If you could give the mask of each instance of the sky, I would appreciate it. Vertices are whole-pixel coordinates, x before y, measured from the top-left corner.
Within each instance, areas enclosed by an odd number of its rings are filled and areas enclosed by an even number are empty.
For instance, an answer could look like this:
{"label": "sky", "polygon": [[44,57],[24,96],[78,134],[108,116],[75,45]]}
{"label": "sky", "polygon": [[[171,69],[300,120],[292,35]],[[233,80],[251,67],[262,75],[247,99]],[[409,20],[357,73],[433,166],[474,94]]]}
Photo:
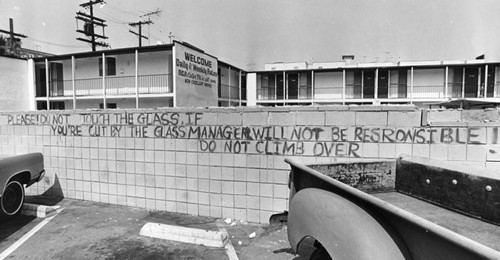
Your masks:
{"label": "sky", "polygon": [[[105,33],[112,48],[138,47],[138,37],[129,32],[128,23],[147,20],[146,13],[161,10],[159,14],[150,16],[153,25],[143,27],[143,33],[150,40],[143,40],[143,46],[170,42],[170,32],[175,40],[188,42],[223,61],[243,69],[258,70],[263,69],[265,63],[282,62],[317,62],[340,61],[342,55],[355,55],[355,61],[362,62],[441,60],[470,60],[484,53],[487,60],[500,61],[500,1],[495,0],[294,0],[136,0],[105,0],[106,5],[94,5],[94,15],[107,21]],[[0,29],[9,30],[9,18],[14,18],[14,31],[28,36],[23,42],[23,47],[56,54],[62,54],[91,51],[90,45],[75,39],[83,36],[75,31],[78,27],[75,17],[77,11],[89,13],[88,9],[79,6],[84,0],[0,0]]]}

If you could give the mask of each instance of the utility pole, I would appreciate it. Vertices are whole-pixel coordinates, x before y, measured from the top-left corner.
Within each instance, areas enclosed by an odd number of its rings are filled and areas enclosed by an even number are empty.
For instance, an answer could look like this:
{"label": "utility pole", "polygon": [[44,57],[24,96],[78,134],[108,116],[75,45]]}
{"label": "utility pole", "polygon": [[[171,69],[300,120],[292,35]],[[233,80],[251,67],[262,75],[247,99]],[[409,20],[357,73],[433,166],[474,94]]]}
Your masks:
{"label": "utility pole", "polygon": [[134,26],[138,26],[138,33],[132,30],[129,30],[132,34],[137,35],[139,39],[139,47],[142,47],[142,38],[146,39],[150,39],[147,37],[142,35],[142,25],[145,24],[150,24],[153,22],[149,20],[147,21],[142,21],[131,23],[129,23],[129,26],[136,27]]}
{"label": "utility pole", "polygon": [[[96,46],[111,47],[107,43],[103,42],[97,42],[96,40],[97,38],[104,39],[109,39],[104,34],[104,27],[106,27],[105,20],[100,18],[95,17],[93,13],[93,5],[98,4],[104,3],[104,0],[90,0],[86,3],[80,4],[80,7],[86,8],[89,7],[90,11],[90,15],[79,11],[76,17],[77,21],[80,20],[84,22],[83,30],[77,28],[77,32],[81,33],[88,37],[87,39],[80,38],[76,38],[77,40],[85,42],[90,43],[92,47],[92,51],[95,52],[96,50]],[[100,26],[102,29],[102,34],[96,34],[95,31],[96,26]]]}
{"label": "utility pole", "polygon": [[[160,16],[160,15],[162,11],[161,9],[157,8],[157,10],[152,12],[147,13],[139,17],[143,18],[141,17],[146,17],[146,16],[148,17],[148,21],[151,23],[152,23],[151,18],[152,15],[155,15]],[[150,26],[148,23],[148,44],[150,44],[149,40],[150,36]]]}
{"label": "utility pole", "polygon": [[9,34],[9,41],[8,48],[10,53],[13,54],[15,53],[16,46],[16,42],[19,42],[20,44],[20,39],[15,37],[27,38],[27,36],[22,34],[15,33],[14,30],[14,26],[13,19],[11,18],[9,18],[9,24],[10,30],[8,31],[0,29],[0,33],[4,33]]}

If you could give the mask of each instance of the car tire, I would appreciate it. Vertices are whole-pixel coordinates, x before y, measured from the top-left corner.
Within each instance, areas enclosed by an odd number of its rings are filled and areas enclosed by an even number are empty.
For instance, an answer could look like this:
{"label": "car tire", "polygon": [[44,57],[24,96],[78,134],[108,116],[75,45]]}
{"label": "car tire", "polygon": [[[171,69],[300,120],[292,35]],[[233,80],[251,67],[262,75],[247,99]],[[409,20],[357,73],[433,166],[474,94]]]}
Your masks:
{"label": "car tire", "polygon": [[21,210],[22,206],[24,202],[25,194],[24,185],[17,181],[10,181],[7,185],[0,199],[0,212],[2,215],[11,216],[18,214]]}

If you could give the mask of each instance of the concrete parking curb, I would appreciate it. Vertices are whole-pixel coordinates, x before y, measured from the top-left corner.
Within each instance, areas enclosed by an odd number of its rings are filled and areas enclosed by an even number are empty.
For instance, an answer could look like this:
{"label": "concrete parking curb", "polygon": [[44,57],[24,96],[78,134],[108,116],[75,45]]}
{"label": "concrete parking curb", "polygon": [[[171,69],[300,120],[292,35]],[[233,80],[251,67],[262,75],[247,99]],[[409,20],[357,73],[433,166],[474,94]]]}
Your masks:
{"label": "concrete parking curb", "polygon": [[223,232],[198,229],[185,227],[175,226],[163,224],[148,222],[142,227],[140,231],[140,235],[151,237],[164,239],[187,243],[202,245],[212,247],[224,247],[228,243],[229,239],[227,233]]}
{"label": "concrete parking curb", "polygon": [[39,218],[45,218],[56,213],[56,209],[57,211],[61,206],[58,205],[54,206],[39,205],[37,204],[24,203],[21,212],[22,215],[33,216]]}

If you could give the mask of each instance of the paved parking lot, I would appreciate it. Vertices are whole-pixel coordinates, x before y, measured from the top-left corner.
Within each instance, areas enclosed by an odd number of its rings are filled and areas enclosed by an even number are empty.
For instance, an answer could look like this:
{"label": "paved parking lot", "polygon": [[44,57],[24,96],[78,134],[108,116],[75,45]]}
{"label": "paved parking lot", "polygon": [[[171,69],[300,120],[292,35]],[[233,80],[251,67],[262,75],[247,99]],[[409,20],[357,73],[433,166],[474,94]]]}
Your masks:
{"label": "paved parking lot", "polygon": [[[231,225],[226,223],[222,220],[206,217],[196,217],[187,215],[164,212],[153,212],[142,209],[90,202],[65,199],[61,201],[57,201],[36,197],[27,197],[28,202],[50,205],[58,204],[63,209],[55,217],[48,219],[37,218],[21,215],[14,219],[2,220],[0,224],[0,260],[2,255],[9,259],[215,259],[230,259],[225,248],[216,248],[147,237],[139,235],[141,227],[148,222],[160,223],[215,231],[226,229],[239,259],[309,259],[304,256],[292,255],[286,236],[286,226],[261,225],[235,222]],[[248,236],[254,232],[256,236],[252,238]]]}

